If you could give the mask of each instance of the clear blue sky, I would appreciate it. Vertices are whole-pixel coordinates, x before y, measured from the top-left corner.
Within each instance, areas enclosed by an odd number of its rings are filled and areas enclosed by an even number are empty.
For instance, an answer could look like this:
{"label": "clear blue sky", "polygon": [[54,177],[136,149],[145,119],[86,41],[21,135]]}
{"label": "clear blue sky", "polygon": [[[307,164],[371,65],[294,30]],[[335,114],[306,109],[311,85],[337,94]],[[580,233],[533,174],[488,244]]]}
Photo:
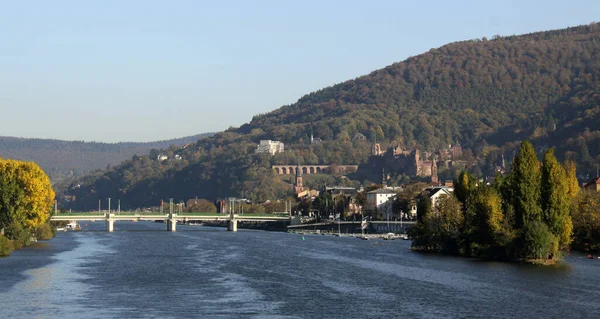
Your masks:
{"label": "clear blue sky", "polygon": [[94,141],[145,141],[174,138],[210,131],[217,131],[248,122],[253,115],[266,112],[291,103],[309,92],[362,75],[450,42],[487,36],[518,34],[590,23],[600,17],[600,0],[461,1],[434,0],[430,1],[371,0],[307,1],[209,1],[191,0],[156,1],[146,0],[92,1],[0,0],[0,135]]}

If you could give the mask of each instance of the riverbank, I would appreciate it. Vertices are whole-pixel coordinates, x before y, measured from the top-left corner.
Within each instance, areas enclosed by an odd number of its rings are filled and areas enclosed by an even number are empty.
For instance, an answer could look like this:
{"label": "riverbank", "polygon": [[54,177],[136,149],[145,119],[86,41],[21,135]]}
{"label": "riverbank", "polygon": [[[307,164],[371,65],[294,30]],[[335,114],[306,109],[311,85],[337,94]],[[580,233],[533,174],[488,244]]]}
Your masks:
{"label": "riverbank", "polygon": [[457,257],[469,259],[475,259],[483,261],[492,262],[496,262],[518,264],[527,264],[537,266],[556,266],[561,265],[564,260],[563,256],[551,259],[524,259],[520,260],[516,259],[504,259],[482,256],[468,256],[460,254],[451,254],[435,250],[430,250],[411,246],[410,249],[411,251],[425,254],[439,255]]}
{"label": "riverbank", "polygon": [[4,230],[3,234],[0,234],[0,257],[7,257],[11,255],[13,251],[26,248],[39,241],[46,241],[52,239],[55,235],[55,229],[49,224],[43,224],[36,228],[34,232],[29,231],[18,224],[14,223]]}
{"label": "riverbank", "polygon": [[344,237],[357,238],[365,240],[375,239],[392,240],[409,240],[408,236],[405,234],[399,234],[391,233],[381,234],[373,233],[369,234],[355,233],[340,233],[332,231],[324,230],[288,230],[288,233],[293,234],[306,235],[304,234],[319,235],[325,235],[339,237]]}

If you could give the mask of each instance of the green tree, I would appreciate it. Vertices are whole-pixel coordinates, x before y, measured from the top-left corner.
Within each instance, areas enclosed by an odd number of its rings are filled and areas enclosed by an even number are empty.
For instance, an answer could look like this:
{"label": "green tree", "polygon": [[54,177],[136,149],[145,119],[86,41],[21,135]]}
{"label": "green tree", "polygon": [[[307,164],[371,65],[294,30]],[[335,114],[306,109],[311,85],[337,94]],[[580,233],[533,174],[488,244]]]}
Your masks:
{"label": "green tree", "polygon": [[461,238],[464,221],[463,207],[456,197],[452,196],[444,196],[437,200],[433,215],[438,231],[441,250],[448,253],[454,254],[458,254],[459,250],[459,243]]}
{"label": "green tree", "polygon": [[527,260],[542,260],[553,259],[558,252],[558,239],[552,233],[544,222],[536,220],[533,220],[525,225],[522,231],[522,246],[521,257]]}
{"label": "green tree", "polygon": [[554,151],[551,147],[544,154],[541,171],[542,175],[541,186],[541,202],[544,222],[548,225],[549,230],[558,238],[560,249],[568,249],[569,244],[571,243],[572,223],[569,211],[571,203],[571,198],[569,195],[569,188],[567,174],[554,155]]}
{"label": "green tree", "polygon": [[595,190],[582,190],[574,201],[574,208],[572,211],[573,229],[574,239],[573,245],[575,249],[583,250],[592,252],[596,252],[600,251],[600,192],[596,192]]}
{"label": "green tree", "polygon": [[500,245],[500,238],[502,234],[504,216],[502,212],[502,198],[493,187],[482,186],[473,191],[469,198],[466,216],[466,223],[465,236],[468,240],[468,242],[473,244],[473,252],[477,255],[492,257],[498,254],[493,251],[498,249]]}
{"label": "green tree", "polygon": [[44,223],[36,228],[35,232],[35,236],[37,240],[50,240],[53,236],[54,238],[54,231],[50,224],[48,223]]}
{"label": "green tree", "polygon": [[470,192],[474,190],[476,186],[476,181],[474,177],[466,171],[464,169],[454,181],[454,194],[461,203],[465,204],[469,196]]}
{"label": "green tree", "polygon": [[433,239],[433,233],[430,221],[432,208],[431,201],[426,193],[421,193],[417,199],[417,224],[409,230],[409,235],[413,241],[412,246],[419,249],[427,250],[431,250],[435,249],[436,244]]}
{"label": "green tree", "polygon": [[8,239],[12,240],[15,249],[20,249],[26,246],[29,246],[31,241],[31,233],[19,223],[17,221],[13,221],[12,223],[8,225],[5,229],[5,234]]}
{"label": "green tree", "polygon": [[537,220],[541,220],[542,211],[540,203],[540,185],[541,175],[539,162],[532,144],[528,141],[523,141],[520,150],[515,158],[513,163],[508,186],[512,188],[512,198],[507,199],[513,203],[515,214],[515,220],[517,228],[521,228],[531,221]]}
{"label": "green tree", "polygon": [[0,234],[0,257],[8,256],[13,252],[14,248],[12,241],[7,238],[3,235]]}
{"label": "green tree", "polygon": [[186,210],[189,212],[217,213],[217,209],[215,205],[211,202],[205,199],[189,199],[186,205]]}
{"label": "green tree", "polygon": [[415,199],[427,186],[427,184],[422,182],[412,183],[413,184],[406,185],[402,191],[397,194],[392,203],[392,209],[394,213],[398,214],[401,212],[404,214],[408,214],[412,208],[415,203]]}
{"label": "green tree", "polygon": [[580,138],[579,141],[579,149],[577,153],[578,160],[583,163],[585,163],[589,162],[591,158],[587,144],[584,138]]}

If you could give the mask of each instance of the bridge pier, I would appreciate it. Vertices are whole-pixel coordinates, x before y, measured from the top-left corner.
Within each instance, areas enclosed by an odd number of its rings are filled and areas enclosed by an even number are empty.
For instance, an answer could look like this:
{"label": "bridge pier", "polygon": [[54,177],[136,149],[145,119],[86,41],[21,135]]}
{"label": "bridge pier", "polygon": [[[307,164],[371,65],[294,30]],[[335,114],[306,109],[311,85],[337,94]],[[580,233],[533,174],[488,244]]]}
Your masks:
{"label": "bridge pier", "polygon": [[175,217],[176,217],[176,213],[169,213],[169,215],[166,223],[167,225],[167,231],[176,232],[176,229],[177,221]]}
{"label": "bridge pier", "polygon": [[237,220],[233,219],[229,221],[228,226],[228,231],[237,232],[238,227],[237,222]]}
{"label": "bridge pier", "polygon": [[112,214],[108,213],[107,215],[106,213],[106,231],[109,232],[113,232],[114,230],[114,218],[113,220],[114,214]]}

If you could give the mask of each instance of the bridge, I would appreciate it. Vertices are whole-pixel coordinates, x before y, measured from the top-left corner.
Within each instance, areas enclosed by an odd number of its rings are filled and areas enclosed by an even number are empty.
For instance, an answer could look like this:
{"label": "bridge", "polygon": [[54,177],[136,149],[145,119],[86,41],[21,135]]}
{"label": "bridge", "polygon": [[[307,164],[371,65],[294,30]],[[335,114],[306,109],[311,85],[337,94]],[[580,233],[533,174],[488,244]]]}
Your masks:
{"label": "bridge", "polygon": [[[276,173],[278,175],[291,175],[295,174],[298,167],[301,171],[301,173],[306,175],[311,174],[318,174],[327,172],[331,173],[332,165],[302,165],[298,166],[292,165],[273,165],[272,168]],[[337,165],[335,169],[348,173],[357,171],[359,165]]]}
{"label": "bridge", "polygon": [[206,213],[169,213],[163,214],[159,213],[111,212],[107,213],[93,212],[77,212],[75,213],[63,213],[55,214],[49,219],[52,221],[87,221],[104,220],[106,223],[106,229],[109,233],[114,231],[114,221],[149,221],[164,220],[167,225],[167,231],[176,231],[177,221],[187,222],[192,220],[197,221],[228,221],[228,231],[237,232],[237,221],[244,221],[268,222],[277,221],[284,221],[291,222],[291,217],[287,214],[246,214],[240,215],[232,213],[230,214]]}

